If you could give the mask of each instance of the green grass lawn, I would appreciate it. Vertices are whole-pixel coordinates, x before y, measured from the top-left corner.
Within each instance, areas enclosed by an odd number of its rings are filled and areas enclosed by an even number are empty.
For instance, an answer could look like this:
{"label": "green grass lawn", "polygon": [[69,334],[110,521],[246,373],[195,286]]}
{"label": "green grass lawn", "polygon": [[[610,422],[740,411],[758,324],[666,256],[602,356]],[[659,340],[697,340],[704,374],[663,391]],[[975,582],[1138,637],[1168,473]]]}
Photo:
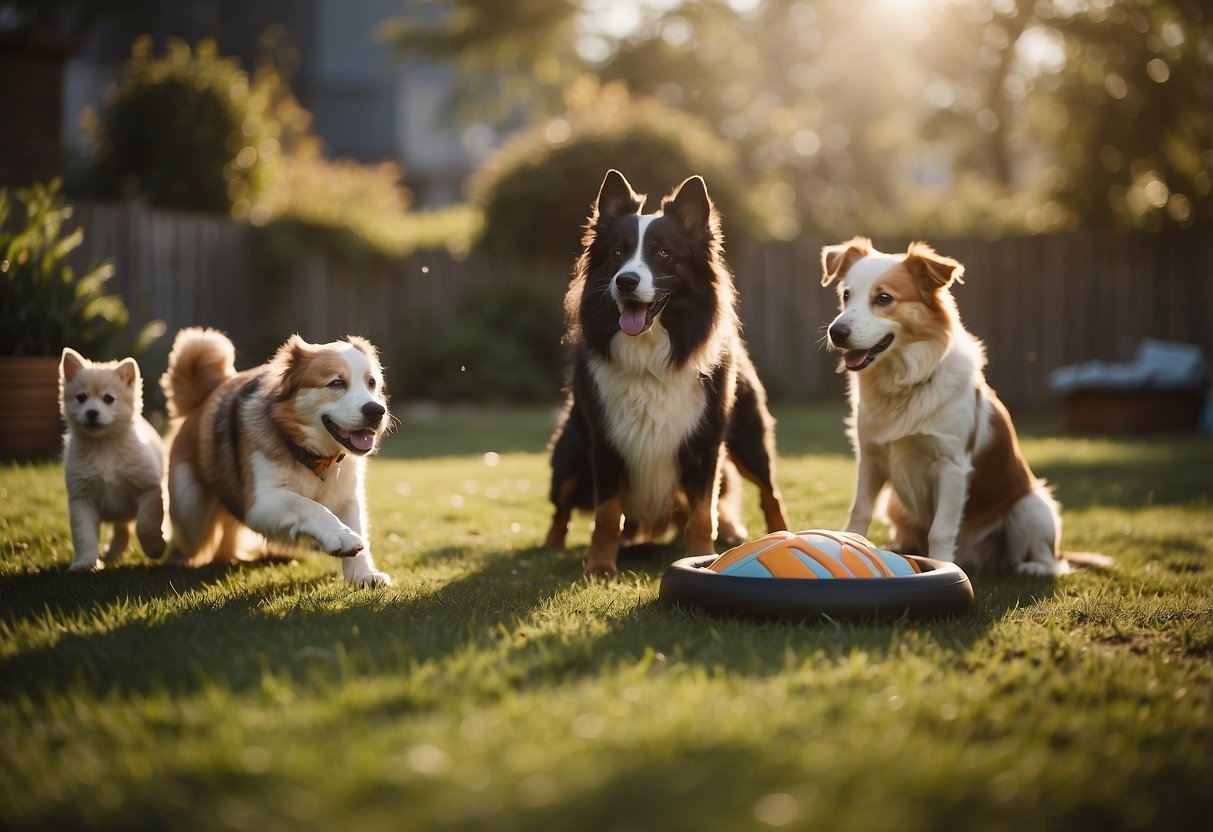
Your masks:
{"label": "green grass lawn", "polygon": [[[580,579],[589,518],[578,518],[564,553],[540,547],[549,517],[545,447],[554,411],[538,409],[413,415],[369,468],[373,550],[398,584],[389,590],[351,590],[338,581],[338,563],[318,554],[293,563],[191,571],[155,566],[136,553],[97,576],[67,575],[71,552],[61,467],[51,463],[0,468],[0,828],[209,829],[660,829],[981,830],[1195,828],[1213,814],[1213,446],[1208,438],[1127,441],[1068,437],[1035,422],[1023,444],[1038,473],[1055,482],[1065,510],[1067,548],[1106,552],[1121,564],[1115,573],[1087,571],[1056,581],[1003,574],[974,574],[975,607],[960,620],[875,625],[756,623],[713,619],[656,602],[662,562],[628,562],[613,582]],[[780,483],[795,526],[837,528],[845,523],[854,469],[841,429],[841,407],[787,407],[780,415]],[[757,497],[747,492],[747,520],[758,533]]]}

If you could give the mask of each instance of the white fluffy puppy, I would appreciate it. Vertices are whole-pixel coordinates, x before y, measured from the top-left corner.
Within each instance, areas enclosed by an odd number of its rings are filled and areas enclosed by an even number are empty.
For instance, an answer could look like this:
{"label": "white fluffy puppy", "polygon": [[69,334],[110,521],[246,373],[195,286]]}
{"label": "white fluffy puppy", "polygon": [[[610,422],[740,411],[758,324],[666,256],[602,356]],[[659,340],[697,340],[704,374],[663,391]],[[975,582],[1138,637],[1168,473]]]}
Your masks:
{"label": "white fluffy puppy", "polygon": [[[118,362],[92,363],[71,348],[64,348],[60,364],[60,410],[67,427],[64,449],[64,468],[74,552],[72,571],[97,571],[123,554],[130,540],[132,521],[144,554],[157,559],[164,553],[164,451],[158,431],[142,416],[142,381],[138,365],[132,357]],[[100,554],[101,523],[113,524],[113,536],[102,560]]]}

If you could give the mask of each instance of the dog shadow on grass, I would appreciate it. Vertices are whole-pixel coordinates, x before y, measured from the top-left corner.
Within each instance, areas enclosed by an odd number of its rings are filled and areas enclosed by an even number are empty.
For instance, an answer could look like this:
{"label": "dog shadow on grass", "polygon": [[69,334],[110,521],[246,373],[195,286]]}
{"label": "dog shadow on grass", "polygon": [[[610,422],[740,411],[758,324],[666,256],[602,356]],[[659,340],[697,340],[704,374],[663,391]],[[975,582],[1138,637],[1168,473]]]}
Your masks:
{"label": "dog shadow on grass", "polygon": [[[668,605],[651,595],[612,615],[606,632],[574,641],[557,632],[520,641],[509,663],[530,678],[570,682],[581,676],[592,676],[615,666],[642,662],[673,663],[697,666],[709,672],[726,671],[754,677],[769,677],[785,671],[790,663],[843,661],[857,650],[870,654],[876,660],[895,657],[903,644],[928,642],[945,653],[959,658],[988,637],[990,632],[1002,619],[1054,597],[1057,587],[1054,579],[982,574],[972,608],[963,616],[923,620],[845,621],[754,620],[713,616],[694,609]],[[658,580],[663,569],[647,567],[637,570]]]}
{"label": "dog shadow on grass", "polygon": [[[487,556],[482,566],[434,590],[410,583],[407,572],[397,572],[397,588],[352,588],[331,573],[315,576],[267,574],[269,580],[232,580],[234,571],[271,569],[263,562],[189,569],[145,563],[83,576],[58,568],[0,578],[0,595],[5,598],[0,624],[31,646],[0,659],[0,698],[16,693],[34,696],[81,685],[95,693],[196,689],[202,682],[236,690],[258,687],[268,674],[301,679],[333,679],[347,674],[405,673],[418,664],[486,643],[505,624],[542,606],[547,599],[573,584],[581,564],[564,554],[538,548]],[[427,555],[439,561],[455,553],[439,551]]]}
{"label": "dog shadow on grass", "polygon": [[[759,622],[721,618],[661,603],[656,596],[661,573],[678,552],[663,546],[624,552],[620,577],[608,582],[580,577],[583,551],[537,548],[485,553],[471,570],[434,589],[410,582],[407,571],[398,571],[396,589],[353,589],[331,574],[267,576],[274,580],[232,580],[232,567],[185,569],[146,564],[82,577],[57,570],[0,578],[0,591],[9,598],[0,620],[23,640],[42,643],[0,660],[0,697],[22,694],[35,697],[81,686],[99,695],[115,692],[191,691],[210,684],[236,692],[261,687],[268,676],[327,687],[355,678],[406,675],[426,663],[459,675],[465,661],[487,661],[499,667],[500,683],[516,689],[595,675],[623,664],[654,661],[655,655],[761,677],[785,670],[790,656],[841,659],[856,649],[890,655],[912,630],[948,650],[963,653],[1009,612],[1052,596],[1053,581],[1003,575],[974,577],[977,598],[969,613],[956,619],[882,622]],[[437,551],[425,555],[437,562],[458,553]],[[31,635],[38,627],[57,630],[51,638]],[[254,561],[237,569],[266,569]],[[604,610],[602,589],[613,592]]]}
{"label": "dog shadow on grass", "polygon": [[[497,557],[440,591],[442,602],[478,609],[465,628],[447,642],[452,650],[493,639],[503,649],[499,660],[513,688],[574,682],[632,664],[675,661],[758,676],[771,676],[787,669],[789,656],[840,661],[858,649],[892,657],[911,633],[955,655],[964,655],[1004,618],[1052,598],[1058,589],[1055,580],[991,571],[972,574],[976,596],[972,608],[963,616],[947,619],[852,622],[759,621],[712,617],[698,611],[664,604],[656,597],[659,581],[668,564],[682,554],[678,546],[643,546],[621,552],[619,577],[609,580],[580,578],[583,550],[556,553],[542,549],[528,550],[522,558]],[[571,637],[568,626],[547,626],[546,621],[583,614],[594,621]],[[602,585],[619,587],[604,613],[601,596],[594,594]]]}

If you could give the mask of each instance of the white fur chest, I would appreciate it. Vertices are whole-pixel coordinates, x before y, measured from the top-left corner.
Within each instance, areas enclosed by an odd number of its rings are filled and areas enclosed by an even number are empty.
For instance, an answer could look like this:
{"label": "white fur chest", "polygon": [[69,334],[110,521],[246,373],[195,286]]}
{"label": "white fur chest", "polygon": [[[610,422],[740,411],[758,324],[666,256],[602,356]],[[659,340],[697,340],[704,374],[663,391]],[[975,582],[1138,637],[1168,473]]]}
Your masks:
{"label": "white fur chest", "polygon": [[142,491],[132,487],[119,469],[109,467],[67,472],[67,490],[71,499],[82,500],[92,505],[101,520],[109,522],[124,521],[134,518],[137,508],[137,498]]}
{"label": "white fur chest", "polygon": [[624,460],[629,486],[624,495],[624,513],[644,523],[656,520],[667,511],[680,479],[679,448],[702,420],[707,399],[698,369],[692,366],[672,370],[669,363],[670,347],[668,333],[657,323],[645,335],[634,337],[618,334],[612,342],[612,362],[591,358],[589,366],[605,411],[608,439]]}
{"label": "white fur chest", "polygon": [[254,482],[253,494],[269,489],[285,489],[332,509],[344,504],[357,494],[364,460],[347,457],[340,465],[335,464],[319,475],[293,460],[286,462],[271,459],[261,453],[255,453],[251,459]]}
{"label": "white fur chest", "polygon": [[143,493],[160,487],[163,470],[162,450],[158,436],[150,425],[140,422],[122,437],[92,438],[68,436],[65,451],[65,481],[69,500],[85,500],[93,506],[102,520],[109,522],[128,520],[135,516],[139,498]]}

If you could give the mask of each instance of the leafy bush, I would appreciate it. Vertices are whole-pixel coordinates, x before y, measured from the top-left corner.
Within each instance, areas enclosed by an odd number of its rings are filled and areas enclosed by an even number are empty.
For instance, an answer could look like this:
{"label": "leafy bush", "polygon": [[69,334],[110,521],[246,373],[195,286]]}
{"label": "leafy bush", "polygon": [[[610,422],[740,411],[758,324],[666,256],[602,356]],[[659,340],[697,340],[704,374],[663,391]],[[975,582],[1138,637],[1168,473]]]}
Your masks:
{"label": "leafy bush", "polygon": [[512,284],[486,288],[468,297],[443,337],[436,340],[416,369],[420,371],[407,385],[411,395],[442,400],[491,401],[520,401],[553,400],[559,396],[564,370],[564,356],[560,346],[563,321],[558,287],[532,284]]}
{"label": "leafy bush", "polygon": [[[396,164],[363,165],[346,159],[328,160],[316,154],[298,154],[285,158],[281,173],[249,213],[252,223],[267,226],[269,235],[294,240],[296,228],[323,232],[337,246],[366,251],[390,257],[402,257],[418,249],[446,249],[458,257],[466,254],[479,227],[479,212],[467,205],[428,211],[409,211],[409,193],[398,184],[403,173]],[[298,241],[287,243],[292,249]]]}
{"label": "leafy bush", "polygon": [[46,184],[39,183],[13,192],[0,188],[0,355],[23,356],[57,356],[64,346],[70,346],[95,360],[139,351],[163,332],[163,324],[158,321],[146,325],[131,342],[125,338],[130,313],[119,296],[103,292],[114,271],[111,262],[96,263],[78,278],[67,257],[83,242],[83,228],[64,234],[64,226],[72,210],[58,199],[59,180]]}
{"label": "leafy bush", "polygon": [[485,225],[480,244],[491,252],[570,256],[580,249],[581,228],[607,169],[620,169],[638,192],[650,195],[645,210],[654,210],[660,198],[691,174],[704,175],[710,193],[724,217],[725,231],[737,235],[755,230],[756,222],[746,209],[744,190],[735,177],[736,161],[730,146],[696,118],[664,106],[655,99],[633,99],[621,84],[600,85],[584,78],[566,92],[567,114],[535,125],[512,139],[476,173],[472,185],[473,200],[483,208]]}
{"label": "leafy bush", "polygon": [[261,65],[250,77],[237,60],[219,56],[214,41],[204,40],[193,50],[181,40],[169,40],[164,58],[153,57],[149,38],[136,39],[121,82],[101,115],[88,121],[97,154],[90,168],[71,183],[74,191],[94,196],[144,198],[157,205],[230,214],[268,229],[267,236],[281,238],[283,248],[297,247],[298,229],[323,232],[332,243],[388,256],[402,256],[420,247],[443,247],[464,254],[478,227],[478,213],[467,208],[433,215],[409,214],[409,193],[401,185],[402,172],[396,164],[363,165],[348,159],[326,160],[319,140],[311,131],[312,115],[300,106],[283,77],[271,65]]}
{"label": "leafy bush", "polygon": [[273,68],[262,68],[252,80],[236,60],[219,56],[215,42],[205,39],[193,50],[181,40],[169,40],[164,58],[153,57],[150,38],[143,36],[135,41],[120,84],[111,94],[101,115],[88,123],[97,155],[83,187],[103,197],[139,196],[162,206],[247,216],[258,197],[275,178],[286,153],[315,140],[308,135],[311,116],[300,107]]}

